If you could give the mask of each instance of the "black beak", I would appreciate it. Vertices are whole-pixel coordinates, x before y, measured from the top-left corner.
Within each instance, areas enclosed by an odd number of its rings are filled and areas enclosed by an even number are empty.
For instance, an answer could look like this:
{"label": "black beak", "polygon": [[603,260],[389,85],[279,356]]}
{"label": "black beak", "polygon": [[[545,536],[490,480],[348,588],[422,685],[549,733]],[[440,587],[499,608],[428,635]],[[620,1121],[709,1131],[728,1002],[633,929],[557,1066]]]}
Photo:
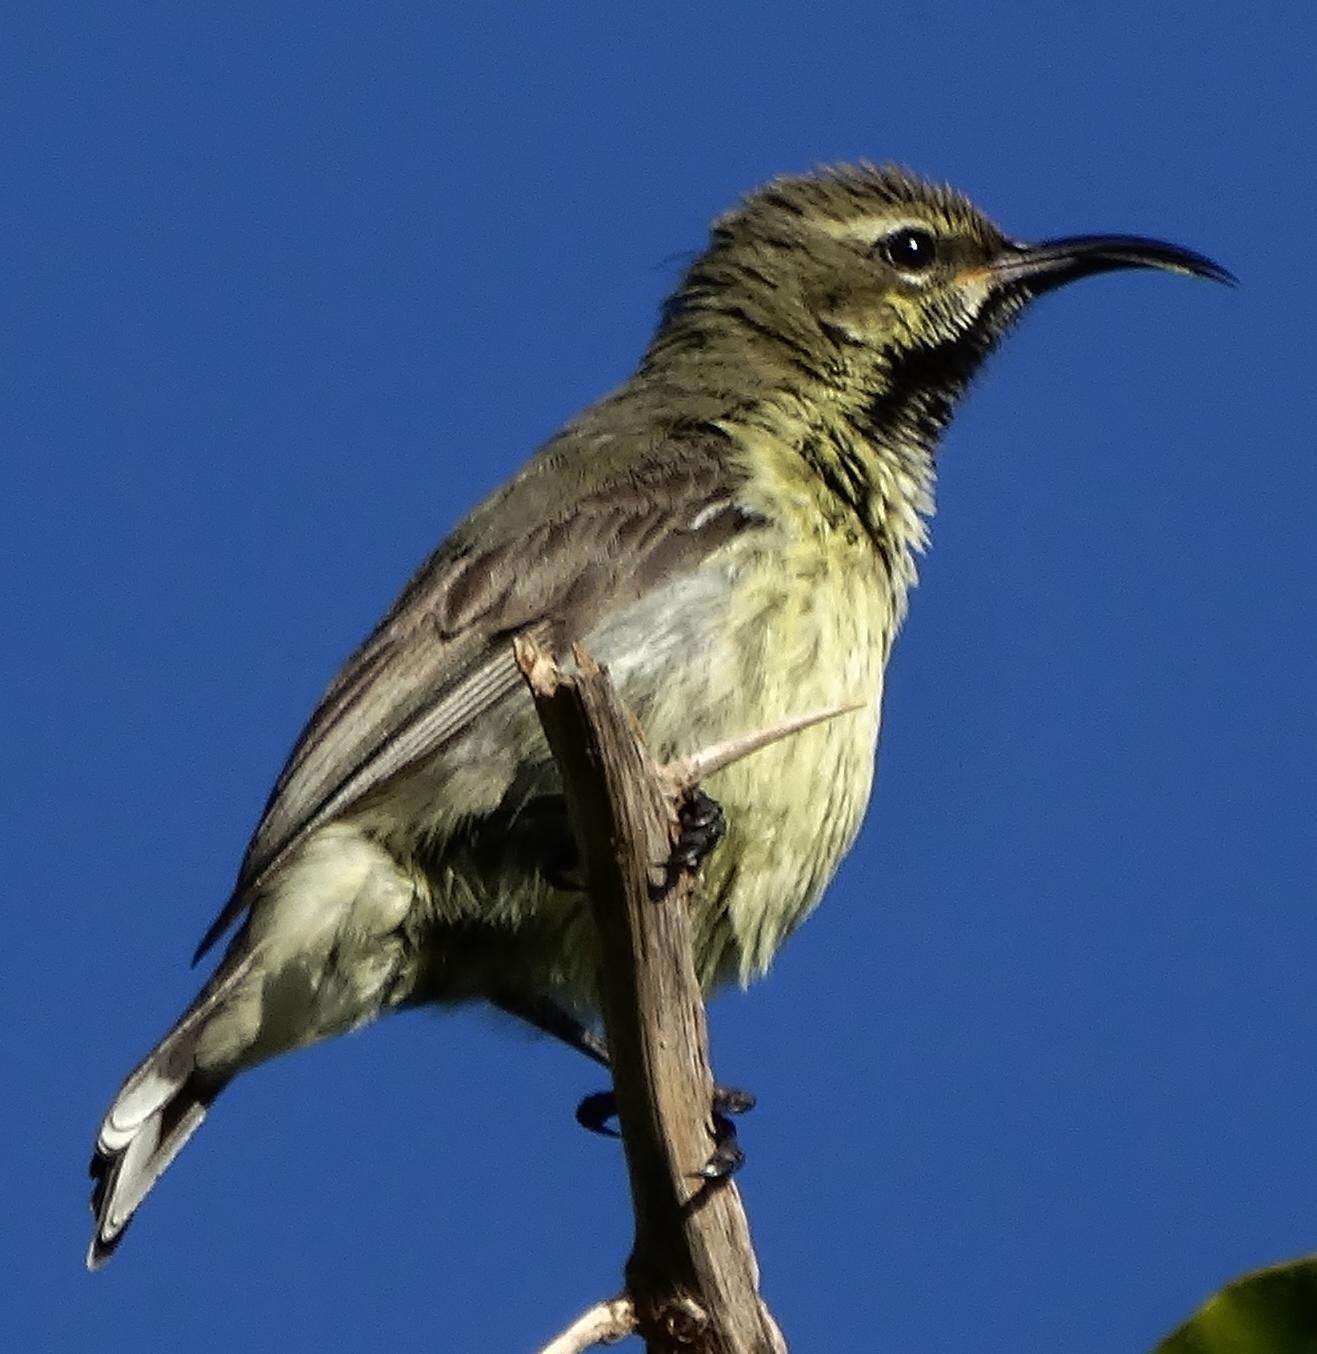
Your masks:
{"label": "black beak", "polygon": [[1238,281],[1228,270],[1201,254],[1163,241],[1135,236],[1113,235],[1090,235],[1060,238],[1035,244],[1010,243],[990,266],[993,276],[1002,283],[1019,283],[1032,296],[1084,277],[1110,271],[1134,268],[1151,268],[1204,278],[1232,286]]}

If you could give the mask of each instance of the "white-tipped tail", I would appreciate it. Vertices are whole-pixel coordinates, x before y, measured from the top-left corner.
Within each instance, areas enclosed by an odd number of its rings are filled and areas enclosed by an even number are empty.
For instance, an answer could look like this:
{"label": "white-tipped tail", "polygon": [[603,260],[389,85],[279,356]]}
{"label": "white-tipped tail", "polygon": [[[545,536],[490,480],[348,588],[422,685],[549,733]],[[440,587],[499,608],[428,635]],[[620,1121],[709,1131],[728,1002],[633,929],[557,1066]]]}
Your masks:
{"label": "white-tipped tail", "polygon": [[205,1025],[250,967],[251,954],[212,982],[172,1031],[129,1076],[111,1105],[97,1135],[90,1171],[94,1183],[91,1204],[96,1222],[86,1262],[89,1269],[98,1269],[109,1259],[141,1201],[205,1117],[207,1109],[227,1081],[227,1076],[198,1073],[195,1056],[197,1039]]}
{"label": "white-tipped tail", "polygon": [[405,998],[414,979],[412,950],[402,934],[402,923],[416,902],[418,881],[381,847],[351,825],[331,824],[312,836],[265,890],[216,973],[183,1018],[127,1079],[101,1124],[91,1165],[95,1230],[87,1260],[92,1269],[105,1263],[146,1194],[202,1121],[215,1097],[238,1071],[283,1052],[356,1028]]}
{"label": "white-tipped tail", "polygon": [[96,1224],[85,1262],[91,1271],[100,1268],[114,1251],[138,1205],[205,1116],[211,1092],[202,1097],[182,1087],[174,1098],[148,1117],[121,1150],[106,1153],[99,1141],[91,1170],[95,1183],[91,1202]]}

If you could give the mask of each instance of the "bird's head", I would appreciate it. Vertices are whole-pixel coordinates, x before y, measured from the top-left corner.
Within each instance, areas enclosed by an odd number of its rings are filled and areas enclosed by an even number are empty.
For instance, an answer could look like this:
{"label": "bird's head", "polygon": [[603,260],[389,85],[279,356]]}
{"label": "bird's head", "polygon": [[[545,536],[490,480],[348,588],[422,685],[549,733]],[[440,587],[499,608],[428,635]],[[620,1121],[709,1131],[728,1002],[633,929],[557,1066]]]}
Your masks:
{"label": "bird's head", "polygon": [[[1231,282],[1230,273],[1200,254],[1161,241],[1122,235],[1073,236],[1032,244],[1012,240],[958,192],[890,166],[859,164],[771,182],[715,222],[709,247],[693,266],[668,307],[658,340],[701,348],[718,332],[740,338],[749,363],[799,372],[912,415],[923,433],[935,433],[967,378],[1028,300],[1078,278],[1115,269],[1153,268]],[[914,409],[900,396],[915,396]]]}

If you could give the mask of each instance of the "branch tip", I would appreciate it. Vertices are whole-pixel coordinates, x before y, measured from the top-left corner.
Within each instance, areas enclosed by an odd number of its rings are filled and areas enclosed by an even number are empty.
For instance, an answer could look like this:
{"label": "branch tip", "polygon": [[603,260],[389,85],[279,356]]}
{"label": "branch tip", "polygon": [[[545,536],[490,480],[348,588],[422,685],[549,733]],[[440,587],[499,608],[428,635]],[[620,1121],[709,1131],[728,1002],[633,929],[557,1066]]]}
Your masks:
{"label": "branch tip", "polygon": [[635,1309],[630,1297],[624,1294],[618,1297],[600,1302],[585,1312],[564,1331],[543,1348],[540,1354],[579,1354],[596,1344],[612,1344],[633,1333],[637,1324]]}
{"label": "branch tip", "polygon": [[514,657],[533,694],[540,697],[546,697],[554,695],[561,681],[560,670],[551,652],[540,644],[535,637],[528,633],[514,637],[512,644]]}
{"label": "branch tip", "polygon": [[765,747],[812,726],[864,708],[866,702],[852,702],[794,716],[767,728],[739,735],[667,764],[664,770],[680,789],[689,789],[711,774]]}

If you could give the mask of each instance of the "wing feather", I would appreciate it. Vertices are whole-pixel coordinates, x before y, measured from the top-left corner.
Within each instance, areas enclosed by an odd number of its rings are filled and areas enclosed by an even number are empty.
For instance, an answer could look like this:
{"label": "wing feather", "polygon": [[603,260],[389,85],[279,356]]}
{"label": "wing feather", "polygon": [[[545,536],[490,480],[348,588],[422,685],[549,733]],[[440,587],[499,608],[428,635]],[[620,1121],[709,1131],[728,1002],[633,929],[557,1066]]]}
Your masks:
{"label": "wing feather", "polygon": [[591,624],[670,577],[690,569],[758,519],[735,503],[741,476],[707,446],[666,446],[629,473],[609,479],[578,469],[565,477],[578,491],[562,502],[562,473],[551,480],[557,495],[544,494],[543,470],[563,470],[561,459],[546,465],[553,443],[519,477],[474,512],[423,566],[384,621],[335,679],[296,744],[272,792],[245,856],[233,894],[197,948],[199,959],[241,914],[255,889],[308,833],[346,811],[377,786],[440,748],[515,688],[520,679],[510,648],[514,634],[528,633],[559,651],[584,634]]}

